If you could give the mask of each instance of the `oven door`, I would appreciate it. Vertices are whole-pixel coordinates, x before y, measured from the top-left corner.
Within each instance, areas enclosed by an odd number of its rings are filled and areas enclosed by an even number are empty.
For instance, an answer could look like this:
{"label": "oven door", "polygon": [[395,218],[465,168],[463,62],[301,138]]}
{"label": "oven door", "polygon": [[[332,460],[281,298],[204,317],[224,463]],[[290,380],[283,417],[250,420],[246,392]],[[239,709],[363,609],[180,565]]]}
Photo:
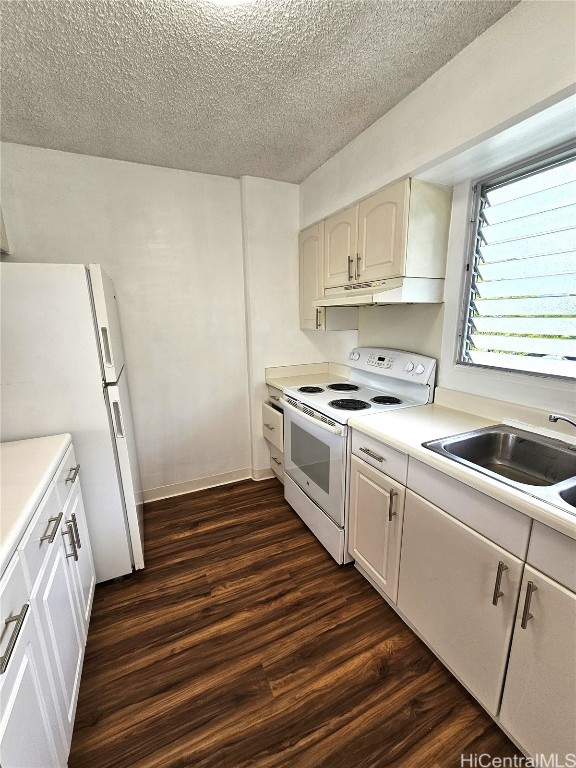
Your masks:
{"label": "oven door", "polygon": [[301,412],[284,401],[284,437],[285,471],[320,508],[342,529],[344,525],[344,497],[346,442],[346,427],[341,425],[331,426]]}

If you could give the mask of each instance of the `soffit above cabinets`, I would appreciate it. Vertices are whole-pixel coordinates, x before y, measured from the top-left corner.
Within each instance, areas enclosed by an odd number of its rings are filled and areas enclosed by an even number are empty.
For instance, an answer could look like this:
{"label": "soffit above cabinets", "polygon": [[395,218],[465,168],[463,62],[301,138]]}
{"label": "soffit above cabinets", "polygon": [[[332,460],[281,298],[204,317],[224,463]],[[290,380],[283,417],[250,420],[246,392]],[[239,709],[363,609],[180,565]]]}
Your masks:
{"label": "soffit above cabinets", "polygon": [[298,183],[424,81],[517,4],[518,0],[307,0],[257,0],[227,7],[204,0],[2,0],[2,49],[3,53],[2,138],[7,141],[116,159],[234,177],[247,175]]}

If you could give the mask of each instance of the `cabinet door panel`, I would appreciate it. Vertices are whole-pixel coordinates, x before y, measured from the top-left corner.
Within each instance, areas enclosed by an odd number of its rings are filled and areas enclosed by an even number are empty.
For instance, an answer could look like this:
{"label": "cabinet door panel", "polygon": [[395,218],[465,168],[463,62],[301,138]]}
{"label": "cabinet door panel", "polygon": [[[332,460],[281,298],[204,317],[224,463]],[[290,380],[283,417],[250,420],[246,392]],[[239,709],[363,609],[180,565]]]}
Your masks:
{"label": "cabinet door panel", "polygon": [[[531,755],[558,753],[562,765],[567,754],[576,754],[576,595],[531,567],[527,565],[524,574],[500,716],[501,723]],[[529,611],[532,616],[526,623],[525,629],[521,627],[528,582],[532,582],[536,589],[531,596]]]}
{"label": "cabinet door panel", "polygon": [[406,180],[388,187],[359,203],[358,222],[359,278],[362,282],[391,277],[401,276],[404,272],[410,181]]}
{"label": "cabinet door panel", "polygon": [[324,225],[324,287],[338,287],[354,281],[354,275],[357,244],[357,206],[353,206],[325,220]]}
{"label": "cabinet door panel", "polygon": [[[523,562],[465,526],[411,491],[406,492],[398,598],[398,607],[445,663],[491,713],[497,714],[519,591]],[[499,562],[506,566],[501,575],[498,603],[493,605]]]}
{"label": "cabinet door panel", "polygon": [[54,766],[64,766],[66,762],[58,728],[55,721],[54,706],[47,680],[42,680],[43,661],[36,628],[29,610],[18,638],[18,642],[2,680],[0,691],[2,702],[2,717],[0,723],[0,760],[3,768],[21,768],[25,766],[47,768]]}
{"label": "cabinet door panel", "polygon": [[79,485],[66,510],[64,517],[66,524],[72,523],[72,528],[75,534],[78,560],[69,559],[69,568],[74,575],[81,629],[84,640],[86,640],[95,584],[95,574],[82,497]]}
{"label": "cabinet door panel", "polygon": [[323,296],[322,241],[323,222],[308,228],[300,233],[299,242],[300,270],[299,274],[300,284],[300,327],[305,330],[316,330],[320,328],[323,311],[313,306],[313,301]]}
{"label": "cabinet door panel", "polygon": [[67,557],[63,533],[68,537],[68,528],[63,525],[41,575],[31,600],[39,618],[41,629],[51,661],[60,715],[63,722],[67,744],[70,744],[79,685],[83,657],[84,641],[79,619],[73,559]]}
{"label": "cabinet door panel", "polygon": [[397,595],[398,571],[404,503],[405,488],[401,485],[352,455],[351,461],[350,510],[350,552],[357,562],[374,580],[390,598],[395,603]]}

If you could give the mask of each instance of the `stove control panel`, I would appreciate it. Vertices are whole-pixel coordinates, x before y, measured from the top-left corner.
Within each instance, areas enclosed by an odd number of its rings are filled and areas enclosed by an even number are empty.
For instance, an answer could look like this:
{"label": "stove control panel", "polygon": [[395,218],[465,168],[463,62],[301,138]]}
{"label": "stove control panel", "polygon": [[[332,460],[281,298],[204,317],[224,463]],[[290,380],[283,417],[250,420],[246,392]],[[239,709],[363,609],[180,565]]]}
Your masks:
{"label": "stove control panel", "polygon": [[395,361],[395,358],[388,356],[384,356],[380,355],[374,354],[369,354],[367,361],[367,365],[377,367],[377,368],[388,369],[392,368]]}
{"label": "stove control panel", "polygon": [[402,381],[410,381],[424,385],[433,385],[436,363],[434,359],[412,352],[389,349],[369,347],[356,347],[349,353],[348,358],[352,364],[351,370],[384,376]]}

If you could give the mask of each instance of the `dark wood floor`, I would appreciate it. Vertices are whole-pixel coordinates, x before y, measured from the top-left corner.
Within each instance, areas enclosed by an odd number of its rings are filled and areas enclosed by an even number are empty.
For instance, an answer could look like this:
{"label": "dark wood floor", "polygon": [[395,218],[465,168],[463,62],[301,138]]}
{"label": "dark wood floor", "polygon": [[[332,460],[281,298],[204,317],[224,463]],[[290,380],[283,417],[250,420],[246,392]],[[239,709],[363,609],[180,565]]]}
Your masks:
{"label": "dark wood floor", "polygon": [[461,753],[517,754],[514,747],[490,719],[352,566],[338,567],[284,501],[281,484],[274,480],[257,483],[249,481],[151,504],[146,507],[146,569],[120,583],[100,586],[96,589],[69,768],[279,767],[319,768],[396,766],[434,768],[459,767]]}

